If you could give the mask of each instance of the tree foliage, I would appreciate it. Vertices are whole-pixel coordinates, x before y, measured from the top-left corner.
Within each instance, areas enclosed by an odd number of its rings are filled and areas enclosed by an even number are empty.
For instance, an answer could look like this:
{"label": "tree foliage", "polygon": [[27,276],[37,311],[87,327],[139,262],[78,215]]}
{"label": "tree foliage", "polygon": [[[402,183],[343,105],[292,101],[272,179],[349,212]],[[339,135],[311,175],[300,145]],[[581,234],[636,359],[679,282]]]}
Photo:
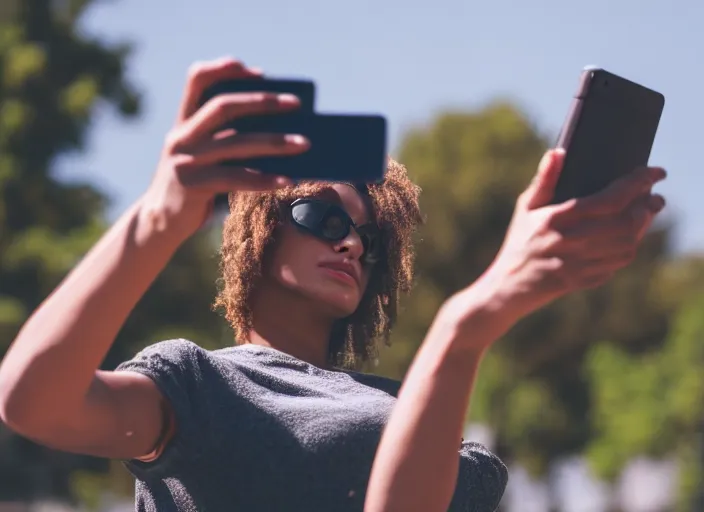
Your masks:
{"label": "tree foliage", "polygon": [[[90,1],[51,2],[43,0],[23,0],[0,10],[0,355],[5,352],[23,322],[94,243],[106,227],[104,215],[107,199],[96,187],[88,183],[66,183],[55,178],[54,165],[59,155],[82,149],[97,103],[110,104],[119,115],[130,118],[139,112],[139,95],[124,77],[125,62],[129,52],[129,45],[111,46],[78,30],[76,25]],[[183,247],[134,312],[104,364],[109,368],[130,357],[143,345],[178,334],[214,347],[226,339],[227,333],[210,308],[216,275],[215,246],[205,232]],[[93,501],[104,486],[132,489],[131,479],[125,478],[119,464],[49,450],[13,435],[0,424],[0,501],[39,498],[46,496]]]}
{"label": "tree foliage", "polygon": [[694,493],[701,492],[704,479],[704,330],[704,286],[704,260],[690,259],[664,266],[662,274],[663,286],[671,292],[663,292],[663,300],[673,300],[673,323],[661,349],[638,354],[630,354],[613,343],[605,342],[595,345],[589,353],[586,369],[594,399],[592,413],[595,434],[586,452],[597,473],[606,478],[614,478],[630,458],[643,455],[662,459],[677,456],[681,464],[681,510],[692,510],[692,500],[698,498]]}

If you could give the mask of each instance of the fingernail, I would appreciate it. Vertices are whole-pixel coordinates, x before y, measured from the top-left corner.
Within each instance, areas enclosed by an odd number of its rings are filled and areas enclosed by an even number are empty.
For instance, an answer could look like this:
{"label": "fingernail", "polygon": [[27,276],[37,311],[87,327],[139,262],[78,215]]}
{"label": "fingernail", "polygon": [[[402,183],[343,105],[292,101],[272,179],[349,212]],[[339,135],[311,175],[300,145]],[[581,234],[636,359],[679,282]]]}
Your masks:
{"label": "fingernail", "polygon": [[652,171],[651,175],[654,182],[660,181],[666,178],[667,174],[667,173],[664,169],[660,168],[653,168]]}
{"label": "fingernail", "polygon": [[285,141],[290,144],[295,145],[307,145],[307,141],[306,138],[300,135],[292,134],[287,134],[289,135],[285,135]]}
{"label": "fingernail", "polygon": [[283,176],[280,176],[275,179],[275,185],[280,188],[284,188],[293,185],[293,181],[292,180],[288,178]]}
{"label": "fingernail", "polygon": [[548,151],[543,156],[540,161],[538,165],[538,173],[540,174],[544,173],[549,166],[549,165],[552,160],[553,155],[552,153]]}
{"label": "fingernail", "polygon": [[553,150],[555,154],[561,156],[565,154],[566,152],[564,148],[560,147],[558,147]]}
{"label": "fingernail", "polygon": [[257,67],[252,67],[247,70],[252,74],[258,75],[262,75],[264,73],[262,69]]}
{"label": "fingernail", "polygon": [[294,95],[290,94],[279,94],[277,97],[278,102],[283,105],[297,105],[299,102],[298,98]]}
{"label": "fingernail", "polygon": [[663,209],[665,205],[665,201],[663,197],[658,195],[654,195],[649,198],[648,203],[648,209],[654,213],[658,213]]}

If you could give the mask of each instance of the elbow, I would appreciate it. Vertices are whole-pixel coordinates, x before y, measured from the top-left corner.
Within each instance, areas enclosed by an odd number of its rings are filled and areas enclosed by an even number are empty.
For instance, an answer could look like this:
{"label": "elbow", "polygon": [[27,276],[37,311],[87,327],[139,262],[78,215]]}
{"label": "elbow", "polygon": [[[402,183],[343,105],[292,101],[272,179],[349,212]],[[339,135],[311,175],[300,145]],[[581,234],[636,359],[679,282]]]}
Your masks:
{"label": "elbow", "polygon": [[9,429],[22,436],[34,439],[41,438],[42,433],[51,428],[57,418],[52,417],[52,411],[56,408],[42,404],[46,403],[39,397],[35,396],[27,386],[17,379],[9,378],[0,370],[0,419]]}
{"label": "elbow", "polygon": [[31,425],[37,421],[31,417],[37,413],[31,410],[35,408],[30,407],[30,401],[22,398],[15,383],[9,382],[0,372],[0,420],[9,428],[19,434],[26,435],[27,430],[32,430]]}
{"label": "elbow", "polygon": [[40,444],[47,444],[54,432],[59,431],[62,424],[59,419],[43,411],[43,407],[34,401],[16,394],[1,392],[0,397],[0,421],[11,431],[18,435],[31,440]]}
{"label": "elbow", "polygon": [[33,438],[54,423],[60,390],[61,386],[53,386],[47,383],[46,374],[42,376],[42,372],[30,369],[31,361],[27,363],[20,358],[14,357],[10,350],[10,357],[6,356],[0,365],[0,421],[17,434],[27,437]]}
{"label": "elbow", "polygon": [[28,402],[22,399],[22,386],[21,379],[22,373],[17,369],[18,365],[13,363],[11,356],[6,355],[4,360],[0,360],[0,421],[13,430],[16,431],[20,428],[28,414]]}
{"label": "elbow", "polygon": [[15,408],[14,385],[12,381],[8,378],[6,369],[3,364],[0,368],[0,421],[9,426],[11,422],[12,418],[16,411],[13,409]]}

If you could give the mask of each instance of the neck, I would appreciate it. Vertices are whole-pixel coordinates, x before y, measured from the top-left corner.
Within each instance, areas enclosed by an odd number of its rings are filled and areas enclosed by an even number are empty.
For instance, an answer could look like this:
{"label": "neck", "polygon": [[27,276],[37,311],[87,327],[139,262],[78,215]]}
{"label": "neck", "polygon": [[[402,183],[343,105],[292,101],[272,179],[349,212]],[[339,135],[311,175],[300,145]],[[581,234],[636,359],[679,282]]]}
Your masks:
{"label": "neck", "polygon": [[329,342],[334,321],[313,313],[317,310],[314,305],[298,296],[292,297],[292,292],[277,286],[267,287],[253,297],[253,327],[248,336],[248,341],[254,344],[271,347],[318,367],[324,368],[329,366]]}

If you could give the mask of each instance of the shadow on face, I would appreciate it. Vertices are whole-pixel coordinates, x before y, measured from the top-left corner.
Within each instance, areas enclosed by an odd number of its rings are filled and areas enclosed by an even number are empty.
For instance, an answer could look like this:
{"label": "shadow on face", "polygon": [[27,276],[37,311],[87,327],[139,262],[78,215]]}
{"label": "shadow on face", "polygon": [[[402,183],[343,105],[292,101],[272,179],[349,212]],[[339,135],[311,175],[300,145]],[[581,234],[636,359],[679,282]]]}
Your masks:
{"label": "shadow on face", "polygon": [[[349,316],[357,309],[368,284],[371,267],[363,263],[364,247],[362,240],[354,228],[350,229],[349,234],[341,240],[333,241],[321,239],[295,225],[291,218],[290,210],[286,210],[285,220],[277,230],[271,255],[264,270],[265,276],[261,283],[262,287],[274,286],[283,288],[291,300],[304,300],[319,308],[321,314],[334,320]],[[372,221],[372,215],[365,200],[352,186],[345,184],[333,184],[313,198],[338,205],[344,210],[356,226],[362,226]],[[338,218],[330,222],[339,222]]]}

